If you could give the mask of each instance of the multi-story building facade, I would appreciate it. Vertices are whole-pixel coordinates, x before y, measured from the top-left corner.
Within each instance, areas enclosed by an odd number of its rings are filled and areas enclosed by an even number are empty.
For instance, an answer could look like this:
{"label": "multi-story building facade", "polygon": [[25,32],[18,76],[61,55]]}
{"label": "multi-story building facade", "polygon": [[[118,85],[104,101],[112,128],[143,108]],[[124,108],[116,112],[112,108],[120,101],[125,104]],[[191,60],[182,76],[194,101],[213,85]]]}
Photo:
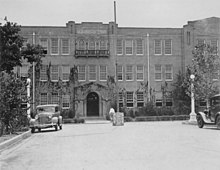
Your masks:
{"label": "multi-story building facade", "polygon": [[[35,88],[35,105],[41,104],[58,103],[65,109],[70,109],[75,110],[77,114],[83,117],[95,116],[98,117],[105,117],[111,106],[113,93],[118,92],[118,99],[120,107],[136,108],[144,106],[148,100],[153,100],[156,106],[163,106],[172,107],[174,101],[169,92],[173,91],[171,85],[175,80],[175,76],[179,71],[184,72],[186,66],[191,63],[193,49],[197,44],[208,43],[218,47],[220,35],[220,19],[213,17],[211,18],[189,22],[181,28],[140,28],[120,27],[112,21],[107,24],[94,22],[76,23],[70,20],[64,27],[44,26],[26,26],[21,28],[21,34],[25,39],[26,43],[39,44],[44,47],[46,56],[43,60],[39,73],[36,73]],[[30,66],[24,64],[21,68],[18,69],[22,76],[28,76],[27,71]],[[114,90],[116,86],[118,91]]]}

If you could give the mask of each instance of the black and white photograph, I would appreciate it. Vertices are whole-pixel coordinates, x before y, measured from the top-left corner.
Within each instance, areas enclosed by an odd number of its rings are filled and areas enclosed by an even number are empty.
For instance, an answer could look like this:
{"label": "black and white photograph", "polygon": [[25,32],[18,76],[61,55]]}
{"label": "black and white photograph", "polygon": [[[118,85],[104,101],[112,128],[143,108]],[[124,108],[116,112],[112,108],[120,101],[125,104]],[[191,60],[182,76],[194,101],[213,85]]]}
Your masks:
{"label": "black and white photograph", "polygon": [[220,1],[212,0],[76,0],[0,0],[0,170],[150,170],[220,170],[220,99]]}

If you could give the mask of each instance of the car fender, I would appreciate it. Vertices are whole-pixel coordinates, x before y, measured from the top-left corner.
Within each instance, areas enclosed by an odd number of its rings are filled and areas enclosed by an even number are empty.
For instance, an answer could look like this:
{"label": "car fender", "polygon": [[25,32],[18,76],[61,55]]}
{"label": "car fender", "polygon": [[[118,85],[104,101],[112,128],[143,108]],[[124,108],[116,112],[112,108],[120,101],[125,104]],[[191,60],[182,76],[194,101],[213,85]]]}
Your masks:
{"label": "car fender", "polygon": [[215,121],[216,122],[218,117],[220,116],[220,112],[218,112],[217,114],[216,112]]}
{"label": "car fender", "polygon": [[62,124],[62,116],[59,116],[59,123]]}
{"label": "car fender", "polygon": [[58,117],[53,117],[52,119],[52,123],[56,123],[57,125],[58,121]]}
{"label": "car fender", "polygon": [[208,119],[206,114],[203,112],[199,112],[198,111],[197,116],[198,114],[202,116],[204,122],[210,124],[208,123],[213,123],[209,120],[211,119]]}

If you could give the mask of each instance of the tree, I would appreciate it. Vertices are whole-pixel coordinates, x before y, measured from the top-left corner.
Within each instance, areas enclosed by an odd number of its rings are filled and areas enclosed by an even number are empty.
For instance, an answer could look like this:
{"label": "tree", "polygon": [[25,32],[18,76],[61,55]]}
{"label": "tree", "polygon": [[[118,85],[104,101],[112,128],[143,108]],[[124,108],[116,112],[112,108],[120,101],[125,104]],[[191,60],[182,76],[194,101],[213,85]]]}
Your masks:
{"label": "tree", "polygon": [[[194,85],[194,89],[195,99],[200,100],[202,99],[207,101],[207,105],[208,103],[208,99],[212,96],[219,92],[218,86],[214,80],[214,79],[218,79],[218,73],[220,66],[220,60],[218,55],[217,54],[217,48],[206,44],[204,44],[200,46],[196,46],[194,52],[193,50],[193,55],[192,64],[189,66],[187,68],[185,83],[188,87],[186,91],[189,96],[190,96],[190,90],[191,92],[190,86],[192,82]],[[190,80],[190,75],[192,74],[196,75],[194,81]]]}
{"label": "tree", "polygon": [[26,82],[22,81],[21,79],[17,78],[16,74],[13,73],[9,74],[2,72],[1,71],[0,82],[1,89],[0,98],[0,122],[2,122],[6,128],[6,132],[11,133],[13,133],[15,129],[18,124],[21,124],[22,120],[23,119],[27,118],[26,111],[27,110],[22,109],[21,105],[28,100],[26,96],[22,97],[21,93],[22,95],[26,89]]}
{"label": "tree", "polygon": [[0,71],[6,71],[7,73],[11,73],[15,66],[21,66],[21,61],[22,63],[20,49],[21,49],[23,42],[23,38],[19,35],[20,27],[15,23],[10,22],[6,22],[5,25],[1,26],[0,25],[0,29],[1,53]]}

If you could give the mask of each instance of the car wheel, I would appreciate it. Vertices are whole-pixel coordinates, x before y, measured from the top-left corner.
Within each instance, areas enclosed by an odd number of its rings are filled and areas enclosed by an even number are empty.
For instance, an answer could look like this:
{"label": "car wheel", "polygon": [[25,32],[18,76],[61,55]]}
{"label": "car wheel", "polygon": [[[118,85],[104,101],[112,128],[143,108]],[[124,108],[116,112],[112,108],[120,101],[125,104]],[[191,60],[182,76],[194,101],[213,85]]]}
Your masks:
{"label": "car wheel", "polygon": [[34,133],[35,132],[35,128],[33,126],[31,129],[31,133]]}
{"label": "car wheel", "polygon": [[216,123],[217,127],[217,129],[219,129],[220,131],[220,116],[218,116],[217,119]]}
{"label": "car wheel", "polygon": [[58,129],[58,125],[53,126],[55,127],[55,131],[59,130]]}
{"label": "car wheel", "polygon": [[197,115],[197,123],[199,128],[203,128],[204,124],[204,123],[203,119],[201,115]]}
{"label": "car wheel", "polygon": [[41,128],[38,128],[38,131],[41,132]]}
{"label": "car wheel", "polygon": [[59,125],[60,130],[62,130],[62,125]]}

